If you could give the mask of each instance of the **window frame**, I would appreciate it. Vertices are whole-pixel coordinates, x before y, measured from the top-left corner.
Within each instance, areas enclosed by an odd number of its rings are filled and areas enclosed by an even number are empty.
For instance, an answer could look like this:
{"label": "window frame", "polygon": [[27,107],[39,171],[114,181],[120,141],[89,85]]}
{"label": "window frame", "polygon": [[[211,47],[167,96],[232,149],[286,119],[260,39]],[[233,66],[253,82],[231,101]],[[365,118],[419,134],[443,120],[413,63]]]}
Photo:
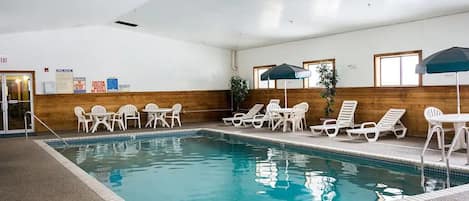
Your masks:
{"label": "window frame", "polygon": [[[333,58],[329,59],[313,60],[308,61],[304,61],[303,64],[303,68],[309,70],[309,68],[305,68],[309,65],[312,64],[319,64],[327,62],[331,62],[332,63],[332,67],[334,74],[336,71],[336,65],[335,58]],[[303,88],[322,88],[317,86],[315,87],[309,87],[309,78],[305,78],[303,81]]]}
{"label": "window frame", "polygon": [[[378,88],[395,87],[422,87],[422,74],[419,74],[418,80],[418,84],[416,85],[401,85],[403,84],[395,85],[390,85],[382,86],[381,81],[381,77],[377,77],[381,75],[381,67],[380,63],[378,66],[378,59],[380,62],[382,57],[383,58],[402,57],[408,55],[413,55],[417,54],[419,62],[420,64],[423,60],[422,55],[422,50],[413,50],[411,51],[406,51],[396,52],[386,53],[374,54],[373,59],[374,81],[374,87]],[[400,70],[400,83],[402,83],[402,76],[403,78],[402,69],[402,61],[401,59]],[[380,82],[379,84],[377,83]]]}
{"label": "window frame", "polygon": [[263,69],[269,69],[273,67],[278,66],[274,64],[270,65],[254,66],[253,69],[253,89],[256,90],[261,90],[276,89],[277,85],[277,80],[274,80],[274,84],[273,88],[270,88],[270,85],[268,84],[269,87],[267,88],[259,88],[259,81],[261,80],[257,80],[256,74],[256,70]]}

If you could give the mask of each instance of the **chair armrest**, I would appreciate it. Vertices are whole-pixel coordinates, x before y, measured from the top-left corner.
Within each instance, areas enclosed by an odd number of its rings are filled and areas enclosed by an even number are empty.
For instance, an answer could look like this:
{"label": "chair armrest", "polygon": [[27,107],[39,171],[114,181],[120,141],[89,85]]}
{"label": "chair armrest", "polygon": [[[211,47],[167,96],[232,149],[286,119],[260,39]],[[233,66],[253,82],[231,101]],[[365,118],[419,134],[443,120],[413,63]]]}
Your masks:
{"label": "chair armrest", "polygon": [[327,119],[329,120],[325,120],[323,123],[324,126],[330,123],[334,123],[338,120],[334,119]]}
{"label": "chair armrest", "polygon": [[364,122],[366,123],[362,123],[360,128],[362,129],[369,125],[373,125],[373,127],[377,127],[376,123],[374,122]]}
{"label": "chair armrest", "polygon": [[243,113],[236,113],[235,112],[234,117],[241,117],[246,115]]}

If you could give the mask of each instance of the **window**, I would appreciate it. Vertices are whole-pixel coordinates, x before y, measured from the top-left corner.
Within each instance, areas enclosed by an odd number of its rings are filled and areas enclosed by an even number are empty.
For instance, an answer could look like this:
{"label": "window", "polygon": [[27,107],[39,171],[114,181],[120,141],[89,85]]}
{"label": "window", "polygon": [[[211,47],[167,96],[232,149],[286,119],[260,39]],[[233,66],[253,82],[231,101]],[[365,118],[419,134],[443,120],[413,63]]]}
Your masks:
{"label": "window", "polygon": [[375,75],[375,87],[398,86],[421,86],[421,75],[415,73],[415,66],[421,61],[422,55],[422,50],[413,51],[393,53],[381,54],[374,55]]}
{"label": "window", "polygon": [[311,76],[309,78],[305,79],[304,80],[304,88],[321,87],[318,85],[319,79],[319,75],[317,71],[317,68],[322,65],[325,65],[330,68],[334,70],[335,70],[335,59],[327,59],[323,60],[309,61],[303,62],[303,67],[311,72]]}
{"label": "window", "polygon": [[275,80],[268,80],[262,81],[261,78],[262,73],[266,72],[268,70],[277,65],[268,65],[264,66],[259,66],[253,67],[253,75],[254,89],[263,89],[276,88],[276,84]]}

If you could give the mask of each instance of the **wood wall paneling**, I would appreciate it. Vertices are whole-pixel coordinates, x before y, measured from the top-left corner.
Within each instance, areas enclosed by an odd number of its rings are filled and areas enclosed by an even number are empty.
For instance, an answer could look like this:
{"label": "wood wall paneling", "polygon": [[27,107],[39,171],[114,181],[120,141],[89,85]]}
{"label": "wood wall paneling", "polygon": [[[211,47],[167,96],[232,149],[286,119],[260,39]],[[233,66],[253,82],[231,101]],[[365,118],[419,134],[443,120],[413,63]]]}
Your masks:
{"label": "wood wall paneling", "polygon": [[[182,103],[184,112],[181,117],[182,122],[199,122],[219,120],[223,117],[229,115],[230,111],[193,112],[190,111],[201,110],[207,110],[226,109],[230,108],[230,99],[229,92],[224,90],[219,91],[182,91],[160,92],[135,92],[113,93],[91,94],[69,94],[35,95],[35,112],[37,116],[48,124],[53,130],[72,130],[77,128],[77,121],[74,115],[73,110],[75,106],[81,106],[88,112],[93,105],[102,105],[106,107],[108,111],[116,111],[121,106],[127,104],[135,104],[139,109],[143,109],[147,103],[155,103],[162,107],[170,107],[176,103]],[[36,131],[46,131],[46,129],[36,122]],[[146,114],[141,112],[143,126],[146,121]]]}
{"label": "wood wall paneling", "polygon": [[[429,106],[434,106],[439,108],[446,113],[456,113],[456,88],[453,86],[431,86],[425,87],[375,88],[373,87],[367,88],[337,88],[336,102],[334,106],[334,113],[332,117],[336,117],[343,100],[358,100],[358,106],[355,118],[357,123],[369,121],[378,121],[389,108],[404,108],[407,110],[402,122],[408,127],[410,136],[416,136],[425,137],[427,130],[427,123],[423,115],[424,109]],[[325,104],[324,100],[319,97],[320,89],[314,88],[309,89],[288,89],[288,103],[290,107],[300,102],[306,101],[310,104],[310,109],[307,115],[307,121],[309,125],[320,124],[320,118],[323,117]],[[281,104],[283,107],[283,90],[275,89],[270,90],[251,90],[247,99],[243,106],[244,108],[248,108],[255,103],[262,103],[267,104],[270,99],[275,98],[282,100]],[[461,89],[461,112],[469,112],[469,87],[462,86]]]}

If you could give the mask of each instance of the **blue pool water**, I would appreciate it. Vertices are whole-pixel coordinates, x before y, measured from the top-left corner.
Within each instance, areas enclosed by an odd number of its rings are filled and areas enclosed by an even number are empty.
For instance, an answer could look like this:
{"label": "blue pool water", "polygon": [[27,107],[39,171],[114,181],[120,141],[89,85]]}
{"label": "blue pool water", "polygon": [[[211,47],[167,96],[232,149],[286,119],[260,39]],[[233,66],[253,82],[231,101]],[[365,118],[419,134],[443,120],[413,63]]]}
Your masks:
{"label": "blue pool water", "polygon": [[[299,201],[313,200],[326,201],[368,201],[397,199],[407,195],[413,195],[444,188],[444,174],[427,174],[424,188],[420,184],[420,172],[416,167],[317,151],[309,149],[263,142],[205,131],[194,131],[167,135],[147,135],[131,139],[124,137],[112,139],[79,141],[71,142],[72,147],[62,148],[57,144],[49,143],[58,151],[91,175],[128,201],[226,201],[294,200]],[[469,182],[468,177],[459,177],[452,180],[452,184],[457,185]]]}

